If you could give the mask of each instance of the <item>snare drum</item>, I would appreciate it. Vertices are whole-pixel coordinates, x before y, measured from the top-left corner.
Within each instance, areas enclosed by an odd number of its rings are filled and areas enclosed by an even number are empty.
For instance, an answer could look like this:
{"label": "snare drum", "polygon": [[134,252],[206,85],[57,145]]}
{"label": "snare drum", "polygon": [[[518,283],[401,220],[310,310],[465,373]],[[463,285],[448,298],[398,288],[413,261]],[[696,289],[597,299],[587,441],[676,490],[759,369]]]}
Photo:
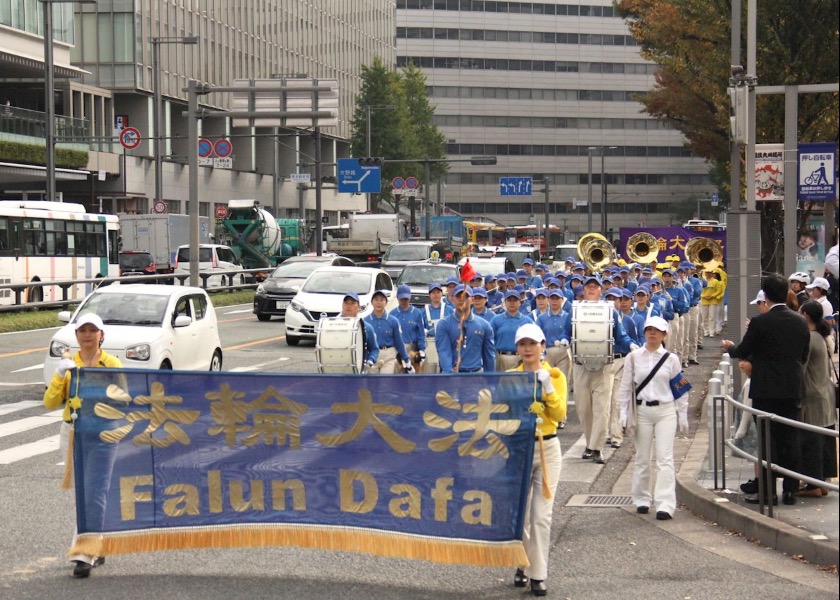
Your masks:
{"label": "snare drum", "polygon": [[572,309],[572,352],[574,361],[594,369],[613,362],[613,314],[614,306],[607,302],[574,302]]}
{"label": "snare drum", "polygon": [[316,327],[316,357],[319,373],[362,373],[364,359],[364,337],[362,319],[358,317],[321,318]]}

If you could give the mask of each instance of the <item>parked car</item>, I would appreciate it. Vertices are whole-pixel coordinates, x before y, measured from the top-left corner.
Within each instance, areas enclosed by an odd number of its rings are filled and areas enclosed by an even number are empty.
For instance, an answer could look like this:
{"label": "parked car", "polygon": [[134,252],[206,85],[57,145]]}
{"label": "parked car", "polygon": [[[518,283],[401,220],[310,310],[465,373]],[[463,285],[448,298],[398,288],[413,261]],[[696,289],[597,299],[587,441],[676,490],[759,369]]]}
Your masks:
{"label": "parked car", "polygon": [[362,267],[324,266],[311,273],[291,302],[286,312],[286,341],[288,345],[297,346],[302,339],[316,339],[316,326],[321,316],[334,317],[340,315],[344,296],[349,292],[358,293],[360,301],[360,311],[359,316],[364,317],[372,311],[370,300],[375,291],[383,289],[388,297],[387,312],[398,305],[392,279],[384,270]]}
{"label": "parked car", "polygon": [[[200,277],[199,284],[203,287],[215,287],[228,286],[231,282],[245,284],[245,275],[241,274],[242,268],[240,261],[229,246],[214,244],[199,244],[199,273],[211,274],[204,285]],[[176,275],[190,274],[190,245],[183,245],[178,247],[174,271]]]}
{"label": "parked car", "polygon": [[518,244],[516,245],[508,245],[500,246],[495,253],[495,257],[502,257],[509,258],[513,264],[515,270],[521,269],[526,258],[531,258],[535,264],[540,263],[540,256],[538,248],[529,244]]}
{"label": "parked car", "polygon": [[104,320],[105,334],[102,349],[120,360],[125,368],[196,370],[221,371],[223,358],[215,310],[205,290],[196,287],[153,284],[117,284],[100,288],[88,295],[74,313],[65,310],[58,313],[58,320],[68,323],[56,332],[50,342],[43,368],[45,386],[49,383],[64,352],[72,353],[78,350],[74,324],[83,314],[94,313]]}
{"label": "parked car", "polygon": [[410,263],[406,265],[396,282],[396,286],[404,284],[408,285],[411,291],[411,304],[420,307],[425,306],[429,301],[428,285],[432,283],[443,283],[451,277],[459,277],[460,267],[449,263],[430,260]]}
{"label": "parked car", "polygon": [[564,262],[567,257],[572,257],[576,262],[580,260],[578,256],[576,244],[563,244],[555,246],[553,256],[553,262],[552,269],[556,271],[564,268],[565,263]]}
{"label": "parked car", "polygon": [[[119,254],[119,268],[120,277],[155,275],[157,267],[155,261],[150,252],[135,250],[133,251],[121,251]],[[148,280],[151,282],[155,280]]]}
{"label": "parked car", "polygon": [[335,255],[305,255],[291,257],[278,266],[256,289],[254,300],[253,312],[260,321],[269,321],[272,316],[284,317],[291,301],[309,275],[315,270],[324,266],[356,266],[351,259]]}
{"label": "parked car", "polygon": [[468,258],[471,265],[475,271],[484,275],[497,275],[500,273],[508,273],[516,270],[515,266],[511,259],[503,256],[496,256],[492,257],[464,257],[459,260],[458,264],[461,268],[465,263]]}
{"label": "parked car", "polygon": [[381,262],[381,267],[395,280],[399,277],[404,267],[411,262],[428,260],[434,256],[445,262],[452,262],[454,251],[441,241],[431,240],[411,240],[396,243],[390,246],[383,256]]}

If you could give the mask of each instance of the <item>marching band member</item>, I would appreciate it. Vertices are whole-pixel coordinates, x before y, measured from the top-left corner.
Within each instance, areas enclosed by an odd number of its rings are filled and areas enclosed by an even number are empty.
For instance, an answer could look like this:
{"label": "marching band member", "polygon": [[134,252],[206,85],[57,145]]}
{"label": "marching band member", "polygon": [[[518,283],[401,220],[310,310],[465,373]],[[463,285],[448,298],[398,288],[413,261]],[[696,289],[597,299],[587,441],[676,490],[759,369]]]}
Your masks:
{"label": "marching band member", "polygon": [[437,324],[435,337],[441,372],[446,373],[458,373],[491,372],[495,371],[495,351],[493,331],[488,322],[472,314],[472,291],[469,286],[459,285],[454,292],[454,297],[459,304],[456,311],[448,315]]}
{"label": "marching band member", "polygon": [[485,286],[485,290],[487,294],[487,308],[494,313],[499,307],[500,309],[503,302],[503,293],[497,289],[496,280],[496,276],[489,274],[484,278]]}
{"label": "marching band member", "polygon": [[638,345],[644,345],[644,324],[649,317],[654,316],[660,316],[658,308],[649,303],[650,291],[648,285],[639,285],[634,295],[635,301],[635,305],[631,314],[637,334],[636,341]]}
{"label": "marching band member", "polygon": [[496,316],[487,306],[488,302],[487,303],[488,294],[484,288],[473,288],[473,306],[472,310],[473,314],[489,322]]}
{"label": "marching band member", "polygon": [[369,369],[368,373],[383,373],[387,374],[394,373],[398,358],[404,372],[410,372],[412,368],[409,356],[405,348],[401,335],[399,321],[394,317],[386,313],[385,309],[388,299],[384,290],[377,290],[373,295],[371,301],[374,310],[364,318],[366,326],[374,331],[379,345],[379,359],[374,366]]}
{"label": "marching band member", "polygon": [[496,371],[505,371],[516,366],[518,359],[516,352],[515,335],[518,328],[531,321],[523,314],[520,309],[522,303],[520,293],[515,290],[509,290],[505,297],[505,312],[495,316],[491,323],[494,336],[496,359]]}
{"label": "marching band member", "polygon": [[[614,359],[612,366],[612,389],[608,427],[607,443],[613,448],[620,448],[623,441],[623,431],[620,423],[619,396],[619,387],[624,370],[625,358],[630,351],[630,346],[617,341],[613,347]],[[628,336],[636,346],[639,346],[636,326],[632,316],[632,293],[627,289],[615,287],[607,294],[607,299],[613,298],[624,328]]]}
{"label": "marching band member", "polygon": [[[590,361],[584,364],[574,357],[575,363],[573,367],[574,395],[577,412],[584,431],[586,447],[581,459],[592,459],[599,464],[606,464],[602,452],[606,435],[612,391],[611,369],[606,367],[613,361],[613,355],[601,357],[601,361]],[[589,275],[584,280],[582,304],[601,302],[601,283],[595,275]],[[624,344],[631,349],[638,347],[627,335],[618,316],[618,312],[612,309],[613,323],[613,342]]]}
{"label": "marching band member", "polygon": [[563,373],[567,382],[571,367],[571,357],[569,349],[571,334],[571,311],[564,308],[568,303],[560,288],[549,291],[549,306],[548,311],[539,317],[537,323],[545,334],[547,347],[546,352],[546,360],[551,367],[559,368]]}
{"label": "marching band member", "polygon": [[457,304],[454,300],[453,297],[454,290],[457,285],[459,285],[459,280],[455,277],[451,277],[446,280],[444,287],[444,295],[443,302],[455,308]]}
{"label": "marching band member", "polygon": [[682,286],[677,284],[676,277],[676,273],[671,269],[665,269],[662,276],[665,293],[670,296],[674,312],[674,319],[669,323],[670,331],[671,349],[679,358],[683,367],[687,366],[687,359],[684,354],[684,316],[686,316],[690,307],[690,295]]}
{"label": "marching band member", "polygon": [[548,290],[545,288],[537,288],[534,293],[534,300],[535,306],[528,316],[536,323],[541,315],[546,313],[548,310]]}
{"label": "marching band member", "polygon": [[703,288],[703,284],[698,277],[694,276],[694,264],[688,261],[684,261],[680,266],[677,272],[681,279],[684,287],[690,296],[689,309],[687,316],[687,328],[685,336],[685,341],[686,345],[684,357],[688,359],[688,365],[699,365],[697,358],[698,343],[699,319],[700,310],[699,303]]}
{"label": "marching band member", "polygon": [[728,281],[728,276],[723,266],[716,267],[715,271],[716,277],[719,278],[722,283],[722,291],[720,301],[720,303],[715,306],[715,317],[716,321],[715,328],[715,334],[717,335],[721,334],[724,327],[725,314],[726,292]]}
{"label": "marching band member", "polygon": [[442,299],[443,297],[442,285],[438,283],[431,283],[429,286],[429,294],[430,302],[423,308],[427,330],[426,328],[426,333],[427,337],[434,337],[435,328],[436,324],[448,314],[454,313],[454,307],[450,304],[443,303]]}
{"label": "marching band member", "polygon": [[[525,280],[524,285],[528,288],[532,289],[541,287],[542,283],[541,277],[534,273],[534,262],[530,257],[523,260],[523,269],[521,270],[525,275]],[[517,271],[517,278],[521,279],[520,271]],[[520,281],[519,283],[524,283]]]}
{"label": "marching band member", "polygon": [[650,282],[651,293],[650,302],[659,310],[660,314],[668,323],[674,319],[674,314],[673,305],[671,299],[664,290],[662,280],[658,278],[653,278]]}
{"label": "marching band member", "polygon": [[[378,360],[379,356],[379,348],[374,329],[366,326],[362,318],[361,323],[364,344],[363,353],[363,357],[365,368],[365,372],[370,372]],[[342,304],[341,317],[350,318],[358,317],[360,310],[360,300],[358,294],[354,292],[349,292],[344,296]]]}
{"label": "marching band member", "polygon": [[717,306],[722,305],[725,289],[721,280],[713,270],[707,270],[703,272],[706,277],[707,285],[704,289],[701,295],[701,309],[702,329],[704,337],[712,337],[717,334],[716,329]]}
{"label": "marching band member", "polygon": [[530,584],[531,593],[535,596],[547,596],[546,584],[549,552],[551,545],[551,525],[555,495],[561,471],[562,457],[557,431],[558,425],[566,419],[567,392],[565,377],[542,360],[542,354],[545,348],[545,340],[542,330],[534,324],[525,324],[516,331],[515,338],[516,348],[522,363],[511,371],[535,372],[539,387],[535,383],[534,400],[530,410],[537,415],[537,431],[529,487],[524,516],[523,543],[530,566],[517,569],[514,576],[514,586],[525,587]]}
{"label": "marching band member", "polygon": [[424,312],[410,304],[411,295],[410,286],[403,284],[397,288],[397,297],[399,305],[390,312],[390,316],[396,318],[399,324],[403,342],[413,363],[418,365],[424,362],[426,358],[426,332],[427,326]]}

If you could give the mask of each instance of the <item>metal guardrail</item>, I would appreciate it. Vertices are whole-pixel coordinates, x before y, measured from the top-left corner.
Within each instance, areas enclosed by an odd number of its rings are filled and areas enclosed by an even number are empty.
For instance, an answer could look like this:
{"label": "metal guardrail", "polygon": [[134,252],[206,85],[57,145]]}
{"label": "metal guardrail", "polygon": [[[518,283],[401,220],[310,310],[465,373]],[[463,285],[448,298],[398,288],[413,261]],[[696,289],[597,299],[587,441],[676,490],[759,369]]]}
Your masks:
{"label": "metal guardrail", "polygon": [[[808,476],[773,463],[771,458],[772,438],[770,426],[771,422],[781,423],[793,428],[839,439],[840,432],[789,419],[744,405],[725,393],[720,393],[720,381],[712,377],[709,382],[709,392],[712,400],[711,423],[712,435],[709,455],[712,461],[715,490],[726,489],[726,449],[731,450],[734,455],[760,465],[761,472],[758,478],[759,488],[759,512],[764,515],[764,501],[767,501],[768,516],[773,518],[772,497],[776,495],[766,493],[773,480],[773,472],[795,478],[815,486],[836,492],[840,491],[840,486]],[[734,444],[728,433],[729,423],[723,410],[727,408],[738,409],[755,416],[758,431],[757,454],[753,455],[743,451]],[[718,470],[720,470],[722,487],[718,487]]]}
{"label": "metal guardrail", "polygon": [[[76,285],[91,284],[96,288],[116,283],[126,284],[131,283],[159,283],[188,285],[190,274],[157,274],[153,275],[135,275],[123,277],[104,277],[69,280],[43,281],[33,281],[24,283],[0,284],[0,291],[11,290],[15,297],[14,303],[9,305],[0,305],[0,312],[19,312],[33,310],[62,308],[79,303],[85,298],[68,298],[70,288]],[[199,272],[201,287],[209,293],[230,292],[257,288],[258,282],[254,280],[258,275],[267,273],[265,268],[259,268],[227,272]],[[23,297],[25,291],[29,297],[34,291],[53,286],[61,287],[62,293],[62,300],[30,302]],[[207,287],[208,278],[220,275],[227,278],[227,285],[221,286]],[[244,279],[239,283],[234,283],[240,277]],[[44,298],[43,291],[39,297]]]}

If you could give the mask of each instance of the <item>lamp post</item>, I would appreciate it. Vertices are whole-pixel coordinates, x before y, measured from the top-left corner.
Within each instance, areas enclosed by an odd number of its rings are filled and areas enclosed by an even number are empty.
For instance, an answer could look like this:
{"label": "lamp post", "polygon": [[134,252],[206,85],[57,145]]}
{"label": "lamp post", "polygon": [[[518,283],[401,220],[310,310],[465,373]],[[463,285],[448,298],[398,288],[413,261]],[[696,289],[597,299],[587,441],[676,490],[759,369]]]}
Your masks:
{"label": "lamp post", "polygon": [[[366,118],[366,156],[370,157],[372,153],[371,119],[371,114],[373,110],[383,110],[396,108],[396,106],[391,104],[385,104],[381,105],[364,105],[364,107]],[[367,208],[368,212],[371,208],[371,194],[370,193],[366,194]]]}
{"label": "lamp post", "polygon": [[45,108],[46,130],[45,134],[46,156],[45,164],[46,170],[46,201],[55,201],[56,191],[55,160],[55,113],[54,90],[54,69],[52,12],[53,4],[77,1],[82,4],[95,4],[96,0],[39,0],[43,5],[43,26],[45,73]]}
{"label": "lamp post", "polygon": [[617,149],[617,146],[601,147],[601,148],[601,204],[602,226],[602,235],[607,236],[608,218],[607,195],[607,186],[605,176],[605,154],[607,150]]}
{"label": "lamp post", "polygon": [[154,99],[154,128],[155,132],[154,141],[155,176],[155,200],[163,200],[162,181],[163,139],[163,109],[160,76],[160,44],[175,44],[194,45],[198,43],[198,36],[174,36],[172,37],[153,37],[149,39],[153,47],[153,77]]}

